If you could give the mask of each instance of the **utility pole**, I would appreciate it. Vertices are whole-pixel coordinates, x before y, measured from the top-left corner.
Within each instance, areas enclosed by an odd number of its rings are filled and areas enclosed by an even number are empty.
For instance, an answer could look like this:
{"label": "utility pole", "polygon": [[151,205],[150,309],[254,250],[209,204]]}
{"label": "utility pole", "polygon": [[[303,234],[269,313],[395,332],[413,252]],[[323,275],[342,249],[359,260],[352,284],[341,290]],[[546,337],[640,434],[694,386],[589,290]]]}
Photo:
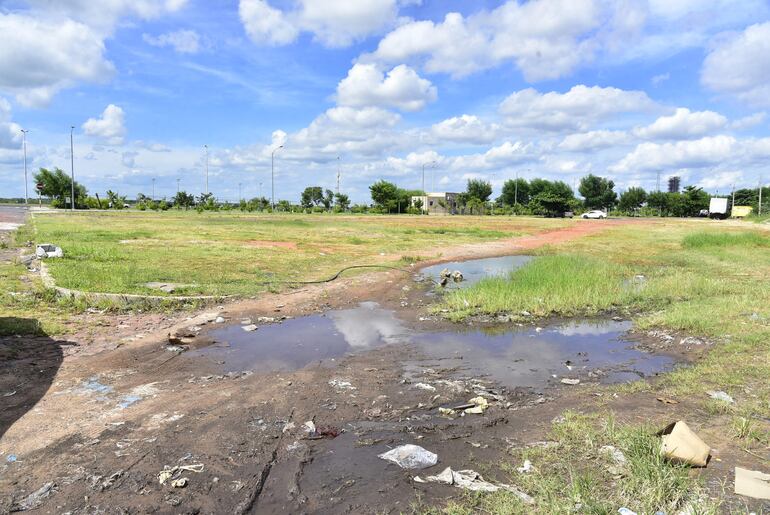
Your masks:
{"label": "utility pole", "polygon": [[24,170],[25,192],[25,205],[29,205],[28,184],[27,161],[26,154],[26,134],[29,130],[21,129],[23,140],[23,152]]}
{"label": "utility pole", "polygon": [[71,209],[74,213],[75,209],[75,190],[74,167],[74,137],[73,135],[75,126],[71,126]]}
{"label": "utility pole", "polygon": [[337,156],[337,176],[336,191],[338,197],[340,193],[340,156]]}
{"label": "utility pole", "polygon": [[734,210],[735,204],[735,186],[733,183],[732,190],[732,205],[731,210]]}
{"label": "utility pole", "polygon": [[281,145],[276,148],[272,150],[271,155],[271,206],[273,211],[275,211],[275,199],[274,176],[274,158],[275,152],[284,147]]}
{"label": "utility pole", "polygon": [[207,196],[209,192],[208,177],[208,148],[207,144],[204,145],[205,153],[205,192]]}

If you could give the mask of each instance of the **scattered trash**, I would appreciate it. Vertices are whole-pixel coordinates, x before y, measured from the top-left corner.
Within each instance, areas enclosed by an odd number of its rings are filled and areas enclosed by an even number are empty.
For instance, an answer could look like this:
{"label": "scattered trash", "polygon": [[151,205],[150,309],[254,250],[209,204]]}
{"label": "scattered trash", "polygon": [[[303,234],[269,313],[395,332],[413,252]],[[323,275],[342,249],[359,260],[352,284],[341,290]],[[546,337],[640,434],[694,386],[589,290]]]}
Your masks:
{"label": "scattered trash", "polygon": [[187,347],[178,345],[166,345],[164,350],[171,352],[175,352],[179,353],[187,351]]}
{"label": "scattered trash", "polygon": [[663,397],[657,397],[658,401],[663,403],[664,404],[674,405],[679,403],[680,402],[674,399]]}
{"label": "scattered trash", "polygon": [[10,397],[16,394],[17,392],[15,389],[14,391],[8,392],[4,394],[3,393],[3,397]]}
{"label": "scattered trash", "polygon": [[580,381],[579,379],[567,378],[563,378],[559,381],[563,384],[570,385],[577,385],[581,382]]}
{"label": "scattered trash", "polygon": [[518,473],[527,473],[531,472],[532,468],[532,464],[530,460],[525,460],[522,466],[517,468]]}
{"label": "scattered trash", "polygon": [[336,388],[341,389],[346,389],[355,390],[356,388],[349,381],[345,381],[340,379],[333,379],[328,382],[328,384]]}
{"label": "scattered trash", "polygon": [[36,250],[36,256],[39,258],[63,258],[63,250],[59,247],[55,245],[48,243],[45,243],[37,245]]}
{"label": "scattered trash", "polygon": [[637,513],[625,507],[622,507],[618,509],[618,513],[621,515],[637,515]]}
{"label": "scattered trash", "polygon": [[452,280],[456,283],[462,282],[464,278],[462,272],[459,270],[455,270],[451,275]]}
{"label": "scattered trash", "polygon": [[314,435],[316,431],[316,427],[313,421],[309,420],[303,424],[303,426],[308,433],[312,435],[313,433]]}
{"label": "scattered trash", "polygon": [[536,326],[535,330],[538,334],[539,333],[543,331],[543,328],[541,327],[537,327]]}
{"label": "scattered trash", "polygon": [[613,475],[620,476],[625,475],[626,471],[627,460],[623,452],[615,447],[610,445],[605,445],[599,449],[599,454],[606,456],[612,460],[613,464],[607,468],[608,472]]}
{"label": "scattered trash", "polygon": [[425,383],[415,383],[412,387],[416,388],[429,391],[435,391],[436,389],[435,387],[429,384]]}
{"label": "scattered trash", "polygon": [[188,482],[188,478],[184,477],[171,481],[171,486],[175,488],[184,488],[187,486]]}
{"label": "scattered trash", "polygon": [[248,324],[250,325],[246,325],[242,326],[242,329],[247,332],[249,332],[256,331],[258,328],[259,327],[253,324]]}
{"label": "scattered trash", "polygon": [[219,324],[223,323],[227,320],[225,318],[221,316],[217,316],[217,317],[214,322],[214,323]]}
{"label": "scattered trash", "polygon": [[464,413],[469,414],[483,414],[488,407],[488,402],[486,398],[479,396],[474,398],[473,398],[468,401],[474,405],[472,407],[468,407],[464,409]]}
{"label": "scattered trash", "polygon": [[23,511],[35,509],[40,506],[47,497],[49,497],[54,490],[55,484],[56,483],[50,482],[44,485],[39,489],[28,496],[19,502],[13,507],[12,511]]}
{"label": "scattered trash", "polygon": [[662,438],[661,454],[670,460],[679,463],[687,464],[704,468],[707,464],[710,452],[710,447],[691,430],[684,421],[679,421],[671,424],[658,433]]}
{"label": "scattered trash", "polygon": [[285,424],[282,429],[282,433],[286,433],[289,431],[293,430],[295,426],[294,422],[289,422]]}
{"label": "scattered trash", "polygon": [[419,446],[411,444],[406,444],[395,448],[387,452],[378,455],[379,458],[393,463],[404,469],[420,469],[430,467],[436,465],[438,461],[437,455]]}
{"label": "scattered trash", "polygon": [[467,490],[483,492],[495,492],[501,490],[506,490],[516,495],[523,501],[528,504],[533,504],[534,500],[532,497],[510,485],[500,483],[496,484],[485,481],[481,475],[472,470],[465,470],[455,471],[448,467],[439,474],[434,476],[427,476],[424,480],[418,476],[414,478],[414,481],[419,483],[432,482],[450,485]]}
{"label": "scattered trash", "polygon": [[9,463],[13,463],[17,461],[18,459],[17,455],[13,454],[9,454],[6,458],[6,462]]}
{"label": "scattered trash", "polygon": [[[204,470],[204,464],[192,464],[190,465],[186,465],[170,467],[166,466],[164,468],[158,475],[159,484],[163,485],[170,479],[171,479],[185,471],[189,472],[200,473]],[[171,485],[176,488],[182,488],[187,485],[188,479],[186,478],[179,478],[172,481]]]}
{"label": "scattered trash", "polygon": [[735,469],[735,493],[757,499],[770,500],[770,474],[737,467]]}
{"label": "scattered trash", "polygon": [[258,323],[264,323],[262,324],[268,323],[272,323],[276,322],[276,318],[274,317],[269,317],[261,316],[257,318]]}
{"label": "scattered trash", "polygon": [[457,412],[453,409],[449,408],[439,407],[439,411],[442,415],[449,416],[454,416]]}
{"label": "scattered trash", "polygon": [[730,395],[723,391],[707,391],[706,393],[713,399],[723,401],[731,404],[735,402],[733,398]]}

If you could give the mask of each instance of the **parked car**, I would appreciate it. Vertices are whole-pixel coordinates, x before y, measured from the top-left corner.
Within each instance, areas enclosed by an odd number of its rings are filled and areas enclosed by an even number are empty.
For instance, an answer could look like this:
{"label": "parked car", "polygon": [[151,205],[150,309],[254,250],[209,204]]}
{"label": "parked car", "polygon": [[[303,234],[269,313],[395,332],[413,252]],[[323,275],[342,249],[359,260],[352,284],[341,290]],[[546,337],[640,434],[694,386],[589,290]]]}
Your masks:
{"label": "parked car", "polygon": [[599,210],[592,210],[582,214],[582,218],[585,219],[603,219],[607,218],[607,214],[603,211]]}

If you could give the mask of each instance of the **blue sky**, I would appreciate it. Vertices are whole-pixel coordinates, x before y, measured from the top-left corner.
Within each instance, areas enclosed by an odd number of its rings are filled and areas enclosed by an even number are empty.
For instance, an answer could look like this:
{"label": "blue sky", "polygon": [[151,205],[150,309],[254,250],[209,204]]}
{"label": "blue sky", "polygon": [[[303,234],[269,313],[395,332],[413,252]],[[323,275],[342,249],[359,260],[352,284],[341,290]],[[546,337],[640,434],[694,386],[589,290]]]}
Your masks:
{"label": "blue sky", "polygon": [[470,177],[491,180],[497,194],[504,180],[520,175],[564,180],[571,184],[589,172],[612,178],[620,190],[636,185],[654,189],[657,176],[681,175],[685,184],[695,184],[714,192],[757,185],[762,173],[770,183],[770,133],[765,112],[770,106],[770,7],[766,0],[534,0],[530,1],[382,0],[355,2],[336,0],[102,0],[0,0],[0,196],[21,196],[24,192],[20,128],[27,129],[30,169],[58,166],[69,171],[69,128],[74,125],[76,178],[92,192],[150,193],[154,177],[157,197],[174,195],[177,185],[196,194],[204,189],[204,144],[209,146],[209,188],[219,199],[236,200],[240,188],[246,198],[269,192],[271,152],[276,146],[276,197],[296,201],[305,185],[334,188],[338,161],[342,176],[341,190],[358,202],[368,202],[368,185],[382,177],[408,188],[420,188],[422,165],[428,165],[426,189],[459,191]]}

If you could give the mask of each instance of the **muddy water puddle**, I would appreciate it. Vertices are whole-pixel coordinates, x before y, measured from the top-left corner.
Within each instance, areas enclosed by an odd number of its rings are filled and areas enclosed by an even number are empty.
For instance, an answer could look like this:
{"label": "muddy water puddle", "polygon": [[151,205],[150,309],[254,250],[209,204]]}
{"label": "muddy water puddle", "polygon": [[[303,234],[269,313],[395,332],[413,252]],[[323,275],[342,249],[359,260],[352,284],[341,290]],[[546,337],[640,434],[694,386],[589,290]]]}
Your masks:
{"label": "muddy water puddle", "polygon": [[597,320],[556,323],[542,327],[509,325],[483,328],[464,326],[436,331],[410,329],[399,320],[394,312],[383,308],[373,302],[365,302],[358,307],[288,320],[282,323],[262,326],[256,331],[245,331],[242,326],[235,325],[209,332],[209,336],[219,343],[187,353],[191,357],[206,357],[218,363],[227,371],[253,370],[258,372],[289,371],[315,365],[330,366],[338,358],[361,353],[387,345],[405,345],[417,350],[420,358],[402,362],[407,376],[418,377],[425,369],[439,368],[456,377],[482,377],[508,387],[541,387],[568,378],[606,382],[620,382],[649,376],[670,369],[674,364],[674,358],[641,351],[623,337],[632,325],[626,321]]}
{"label": "muddy water puddle", "polygon": [[451,272],[458,270],[463,274],[463,281],[458,283],[451,281],[447,284],[447,288],[464,288],[472,285],[484,278],[491,277],[503,276],[520,268],[532,260],[534,256],[518,255],[507,256],[450,262],[425,267],[420,270],[420,275],[436,282],[440,281],[440,272],[445,269]]}

